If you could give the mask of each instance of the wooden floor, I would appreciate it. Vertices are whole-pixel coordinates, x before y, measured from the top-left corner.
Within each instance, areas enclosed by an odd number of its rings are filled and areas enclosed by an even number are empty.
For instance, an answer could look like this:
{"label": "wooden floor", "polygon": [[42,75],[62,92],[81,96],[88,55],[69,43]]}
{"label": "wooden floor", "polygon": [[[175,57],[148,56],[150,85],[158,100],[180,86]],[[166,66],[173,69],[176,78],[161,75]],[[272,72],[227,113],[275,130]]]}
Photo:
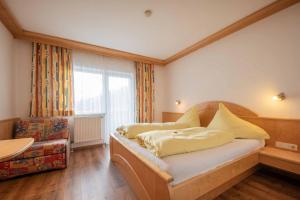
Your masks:
{"label": "wooden floor", "polygon": [[[101,199],[134,200],[136,198],[114,165],[109,160],[109,152],[107,148],[103,147],[89,149],[79,150],[72,153],[70,165],[67,170],[59,170],[22,177],[0,182],[0,200],[23,200],[31,199],[59,200],[63,199],[70,200],[103,200]],[[300,199],[300,183],[295,179],[290,178],[265,170],[261,170],[256,173],[232,188],[218,197],[217,200],[274,200],[293,200]]]}

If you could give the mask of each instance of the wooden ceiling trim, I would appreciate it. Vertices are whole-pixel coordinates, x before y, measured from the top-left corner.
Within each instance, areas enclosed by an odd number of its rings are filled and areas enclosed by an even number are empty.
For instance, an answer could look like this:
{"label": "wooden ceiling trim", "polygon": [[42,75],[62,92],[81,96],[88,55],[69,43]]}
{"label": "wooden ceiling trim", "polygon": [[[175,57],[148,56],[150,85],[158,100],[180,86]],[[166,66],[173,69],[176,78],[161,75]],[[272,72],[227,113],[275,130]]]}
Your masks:
{"label": "wooden ceiling trim", "polygon": [[225,37],[246,27],[256,22],[274,14],[299,2],[300,2],[300,0],[278,0],[269,5],[245,17],[213,34],[201,40],[189,47],[181,51],[170,57],[165,60],[165,64],[168,64],[185,56],[191,53],[212,43]]}
{"label": "wooden ceiling trim", "polygon": [[0,20],[4,25],[12,34],[15,38],[16,35],[21,33],[22,29],[21,27],[8,8],[7,7],[3,0],[0,0]]}
{"label": "wooden ceiling trim", "polygon": [[159,59],[144,56],[127,52],[109,48],[104,47],[90,44],[72,40],[53,36],[48,35],[34,32],[23,30],[21,34],[17,35],[16,37],[20,39],[38,42],[59,46],[72,49],[77,49],[87,51],[96,54],[111,57],[121,58],[134,61],[140,61],[146,63],[150,63],[158,65],[164,65],[164,61]]}

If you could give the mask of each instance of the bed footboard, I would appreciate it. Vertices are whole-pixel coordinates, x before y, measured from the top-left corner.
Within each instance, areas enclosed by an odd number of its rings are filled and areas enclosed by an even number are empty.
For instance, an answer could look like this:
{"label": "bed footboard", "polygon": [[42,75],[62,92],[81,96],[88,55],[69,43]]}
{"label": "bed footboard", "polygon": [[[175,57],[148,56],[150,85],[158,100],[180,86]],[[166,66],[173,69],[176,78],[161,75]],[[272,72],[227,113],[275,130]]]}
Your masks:
{"label": "bed footboard", "polygon": [[119,169],[138,198],[142,200],[182,200],[180,199],[191,200],[198,199],[205,200],[212,199],[253,173],[257,169],[258,159],[258,150],[248,155],[246,155],[236,160],[231,161],[208,172],[197,176],[173,186],[169,183],[174,179],[169,174],[163,171],[133,151],[120,141],[119,139],[112,135],[110,139],[110,153],[111,159]]}
{"label": "bed footboard", "polygon": [[138,198],[138,199],[149,200],[166,200],[170,199],[169,188],[169,182],[172,181],[172,177],[167,173],[162,171],[158,168],[142,158],[134,152],[128,148],[115,137],[111,135],[110,140],[110,155],[111,159],[117,167],[119,169]]}

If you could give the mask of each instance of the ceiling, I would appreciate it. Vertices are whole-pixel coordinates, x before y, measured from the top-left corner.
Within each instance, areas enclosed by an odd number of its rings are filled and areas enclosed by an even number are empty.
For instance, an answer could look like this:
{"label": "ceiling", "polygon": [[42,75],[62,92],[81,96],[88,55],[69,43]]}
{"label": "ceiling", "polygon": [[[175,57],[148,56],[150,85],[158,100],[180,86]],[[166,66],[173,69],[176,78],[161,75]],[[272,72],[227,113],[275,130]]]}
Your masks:
{"label": "ceiling", "polygon": [[[125,51],[161,59],[165,59],[230,24],[275,1],[273,0],[25,0],[5,0],[5,2],[22,27],[26,30],[61,37],[78,41]],[[153,13],[151,17],[145,17],[143,12],[147,9],[151,9]]]}

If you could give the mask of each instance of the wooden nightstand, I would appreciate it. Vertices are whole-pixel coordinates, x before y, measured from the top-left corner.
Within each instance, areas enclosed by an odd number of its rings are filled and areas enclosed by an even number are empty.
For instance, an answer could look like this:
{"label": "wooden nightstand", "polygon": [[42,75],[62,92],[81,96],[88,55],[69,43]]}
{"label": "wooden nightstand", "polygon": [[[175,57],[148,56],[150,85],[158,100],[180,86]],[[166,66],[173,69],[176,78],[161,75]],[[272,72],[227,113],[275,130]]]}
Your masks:
{"label": "wooden nightstand", "polygon": [[298,174],[300,174],[300,153],[296,152],[293,152],[276,148],[272,147],[266,147],[260,151],[259,157],[260,163],[273,167],[280,169]]}

